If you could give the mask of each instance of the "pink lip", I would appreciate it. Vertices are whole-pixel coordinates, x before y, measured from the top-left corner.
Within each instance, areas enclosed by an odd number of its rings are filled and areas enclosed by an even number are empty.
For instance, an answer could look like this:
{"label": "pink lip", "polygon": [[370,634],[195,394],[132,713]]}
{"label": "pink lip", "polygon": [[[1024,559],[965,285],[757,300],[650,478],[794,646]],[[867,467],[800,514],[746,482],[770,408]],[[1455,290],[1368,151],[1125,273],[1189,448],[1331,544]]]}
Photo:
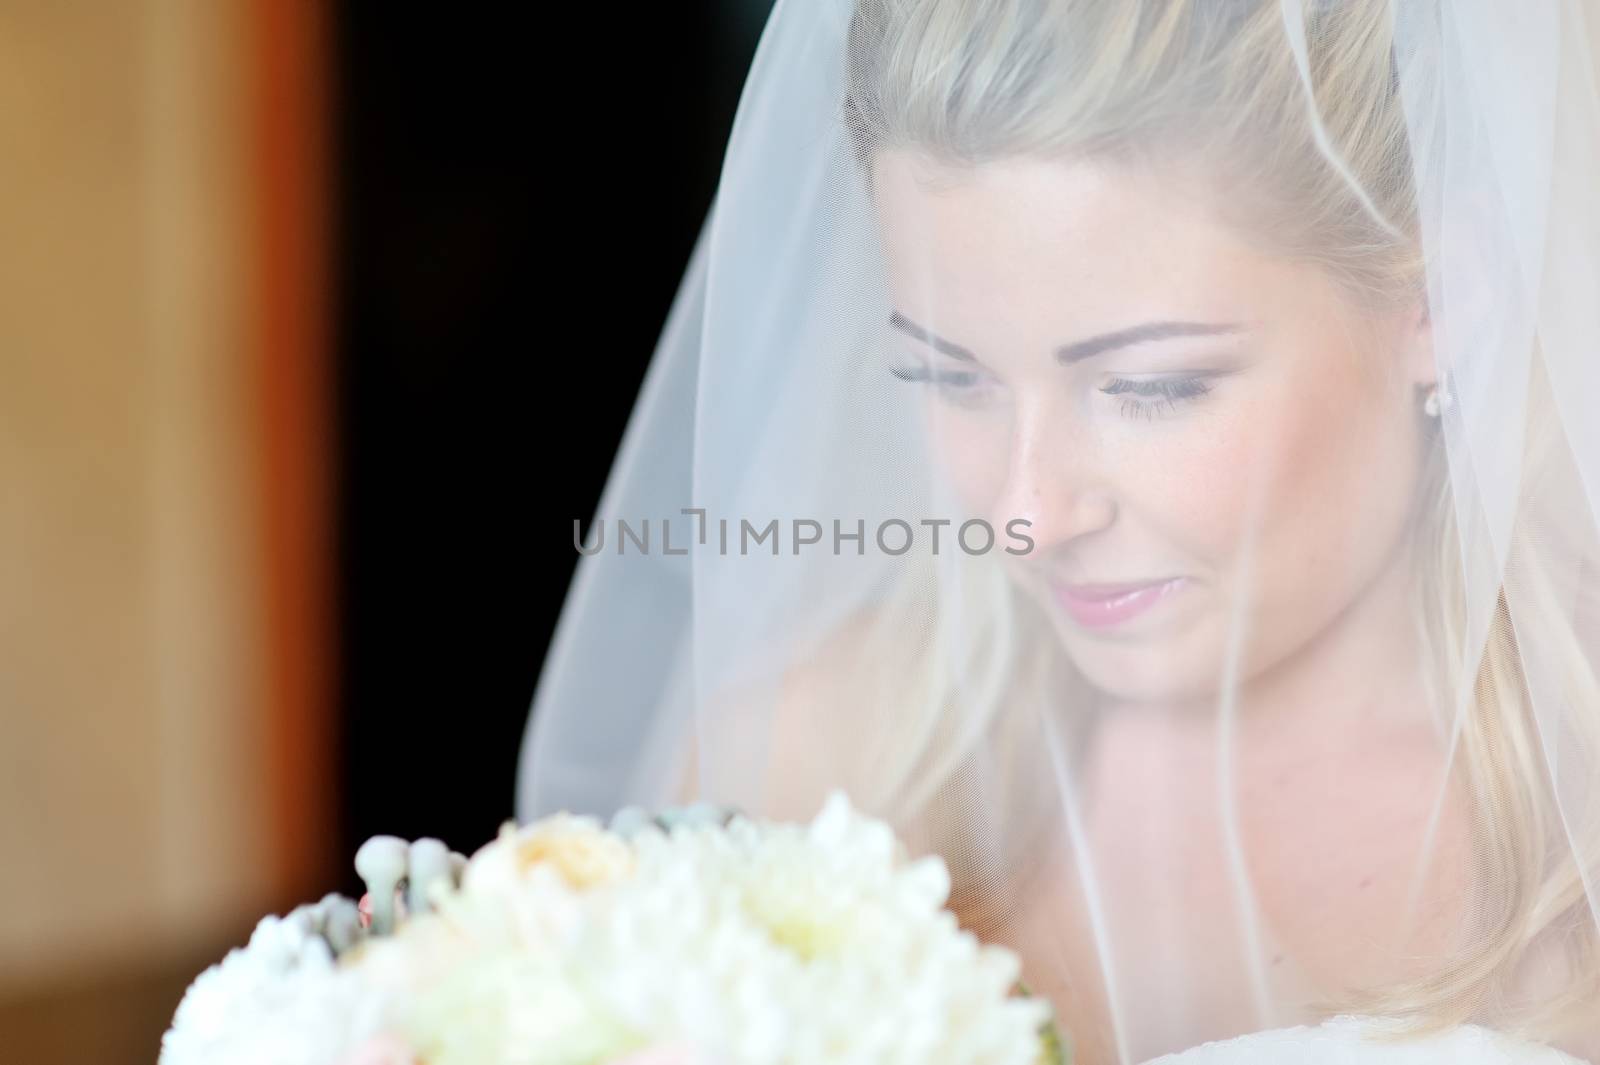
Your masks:
{"label": "pink lip", "polygon": [[1057,582],[1052,587],[1058,601],[1075,622],[1087,628],[1108,628],[1126,622],[1150,609],[1186,583],[1186,578],[1179,577],[1141,583],[1071,585]]}

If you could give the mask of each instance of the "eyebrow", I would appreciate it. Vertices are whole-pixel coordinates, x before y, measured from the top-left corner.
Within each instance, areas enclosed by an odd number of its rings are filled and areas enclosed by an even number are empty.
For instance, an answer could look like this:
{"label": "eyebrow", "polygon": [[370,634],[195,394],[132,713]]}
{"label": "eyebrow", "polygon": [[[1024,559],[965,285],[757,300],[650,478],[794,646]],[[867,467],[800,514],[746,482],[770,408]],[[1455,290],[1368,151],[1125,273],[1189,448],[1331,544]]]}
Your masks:
{"label": "eyebrow", "polygon": [[962,361],[977,362],[976,356],[968,349],[939,337],[908,319],[897,310],[890,315],[890,326],[948,356]]}
{"label": "eyebrow", "polygon": [[[1058,361],[1071,364],[1119,348],[1145,342],[1196,336],[1216,336],[1238,332],[1241,327],[1234,323],[1205,323],[1174,321],[1154,321],[1089,338],[1058,348],[1055,354]],[[978,362],[976,356],[967,348],[944,339],[910,320],[895,310],[888,321],[892,327],[948,356],[963,361]]]}
{"label": "eyebrow", "polygon": [[1073,363],[1118,348],[1144,342],[1196,336],[1215,336],[1239,332],[1240,326],[1234,323],[1213,324],[1175,321],[1154,321],[1079,341],[1056,349],[1056,359],[1063,363]]}

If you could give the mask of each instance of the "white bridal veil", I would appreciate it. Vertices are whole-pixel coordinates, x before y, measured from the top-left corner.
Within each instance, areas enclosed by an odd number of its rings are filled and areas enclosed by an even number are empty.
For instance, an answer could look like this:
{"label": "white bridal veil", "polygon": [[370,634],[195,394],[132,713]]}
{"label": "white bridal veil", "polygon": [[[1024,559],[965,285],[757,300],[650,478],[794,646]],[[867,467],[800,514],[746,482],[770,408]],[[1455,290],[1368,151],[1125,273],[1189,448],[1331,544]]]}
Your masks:
{"label": "white bridal veil", "polygon": [[[1578,0],[778,0],[745,87],[718,192],[607,485],[534,701],[519,787],[520,816],[709,800],[754,812],[804,817],[835,787],[951,863],[957,912],[981,934],[1018,947],[1030,984],[1056,1001],[1082,1061],[1133,1061],[1212,1039],[1358,1010],[1436,1027],[1477,1023],[1585,1049],[1600,1020],[1600,303],[1600,118],[1594,61],[1600,10]],[[1170,241],[1139,236],[1167,210],[1204,214],[1279,271],[1230,285],[1227,263],[1184,256],[1223,237],[1173,221]],[[1350,316],[1312,323],[1260,294],[1312,263]],[[1403,357],[1356,323],[1399,320],[1410,305],[1429,354],[1397,415]],[[1117,174],[1104,209],[1053,211],[1047,168]],[[1279,332],[1191,323],[1211,287]],[[1248,402],[1321,359],[1339,367],[1269,408]],[[1029,363],[1036,324],[1063,347]]]}

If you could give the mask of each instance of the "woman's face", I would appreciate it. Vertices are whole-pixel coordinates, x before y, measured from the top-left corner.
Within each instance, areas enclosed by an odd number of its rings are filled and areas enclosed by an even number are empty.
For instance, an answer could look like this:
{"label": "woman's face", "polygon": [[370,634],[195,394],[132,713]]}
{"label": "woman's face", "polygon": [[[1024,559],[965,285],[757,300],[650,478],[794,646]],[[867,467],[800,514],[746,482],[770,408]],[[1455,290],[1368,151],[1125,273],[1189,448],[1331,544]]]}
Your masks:
{"label": "woman's face", "polygon": [[1051,614],[1067,651],[1092,684],[1112,696],[1136,700],[1197,699],[1215,691],[1237,630],[1240,680],[1260,674],[1312,642],[1394,570],[1416,493],[1422,447],[1421,389],[1432,374],[1426,331],[1417,314],[1362,311],[1320,268],[1269,255],[1210,216],[1198,195],[1152,176],[1092,163],[1004,162],[955,172],[895,151],[874,160],[873,181],[894,303],[894,372],[925,390],[929,427],[950,481],[966,506],[1002,531],[1012,519],[1028,520],[1033,551],[1011,561],[1017,579]]}

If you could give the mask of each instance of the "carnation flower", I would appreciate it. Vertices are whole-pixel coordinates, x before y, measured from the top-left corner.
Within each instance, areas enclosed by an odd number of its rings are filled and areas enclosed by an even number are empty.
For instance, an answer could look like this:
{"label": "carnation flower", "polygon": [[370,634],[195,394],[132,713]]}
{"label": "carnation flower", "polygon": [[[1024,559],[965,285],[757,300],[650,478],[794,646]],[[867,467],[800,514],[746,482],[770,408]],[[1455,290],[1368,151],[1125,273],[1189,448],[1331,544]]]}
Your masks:
{"label": "carnation flower", "polygon": [[630,874],[633,866],[632,851],[625,842],[603,830],[597,821],[565,815],[558,815],[519,831],[507,831],[490,849],[508,847],[519,871],[526,871],[539,864],[546,864],[562,876],[572,888],[581,890],[611,881]]}
{"label": "carnation flower", "polygon": [[392,1003],[380,988],[337,966],[328,945],[305,921],[267,917],[258,924],[247,947],[235,950],[196,979],[177,1008],[172,1028],[163,1037],[158,1065],[326,1065],[385,1029]]}
{"label": "carnation flower", "polygon": [[[507,856],[528,854],[508,836],[472,860],[460,896],[442,901],[437,927],[424,933],[443,950],[464,953],[448,994],[437,989],[424,997],[435,1005],[406,1028],[418,1047],[446,1047],[455,1038],[466,1003],[496,1003],[475,1014],[479,1061],[499,1060],[491,1050],[539,1038],[541,1065],[574,1065],[659,1046],[690,1047],[707,1060],[747,1065],[1001,1063],[1032,1065],[1049,1007],[1010,994],[1019,974],[1014,955],[978,944],[943,908],[950,882],[937,858],[907,863],[890,829],[856,813],[842,797],[833,798],[810,826],[767,825],[736,818],[725,830],[712,824],[643,831],[633,838],[629,862],[608,861],[606,877],[574,882],[554,860],[524,864]],[[591,839],[598,827],[566,824],[554,836]],[[508,966],[506,954],[542,960]]]}
{"label": "carnation flower", "polygon": [[946,909],[949,876],[938,858],[909,861],[888,826],[859,815],[842,796],[834,796],[810,825],[767,824],[738,817],[668,819],[621,836],[588,819],[562,815],[522,829],[509,828],[468,862],[457,888],[439,885],[432,910],[404,919],[394,935],[369,939],[337,960],[306,922],[264,922],[250,944],[196,981],[169,1032],[160,1065],[353,1065],[361,1063],[448,1065],[1036,1065],[1050,1011],[1042,1001],[1013,994],[1020,968],[1014,954],[978,943]]}

